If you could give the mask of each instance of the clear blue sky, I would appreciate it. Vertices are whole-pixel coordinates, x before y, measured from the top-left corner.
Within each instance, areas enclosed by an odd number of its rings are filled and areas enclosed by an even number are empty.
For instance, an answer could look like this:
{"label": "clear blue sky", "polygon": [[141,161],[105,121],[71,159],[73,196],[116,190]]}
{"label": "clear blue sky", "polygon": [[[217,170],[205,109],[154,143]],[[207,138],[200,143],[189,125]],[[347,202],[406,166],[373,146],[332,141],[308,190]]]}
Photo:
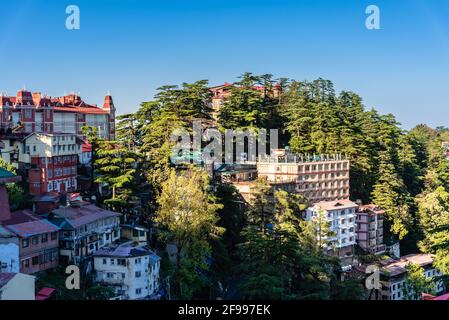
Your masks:
{"label": "clear blue sky", "polygon": [[[79,92],[87,102],[100,104],[108,91],[112,92],[120,114],[136,110],[140,102],[151,99],[158,86],[207,79],[214,85],[232,81],[243,72],[267,73],[299,80],[321,77],[333,80],[337,90],[351,90],[361,94],[367,107],[375,107],[382,113],[392,112],[406,129],[423,122],[433,126],[449,124],[449,1],[437,0],[293,0],[228,0],[224,1],[202,0],[40,0],[1,0],[0,5],[2,16],[0,20],[0,90],[13,94],[25,85],[28,89],[56,96],[71,91]],[[65,7],[70,4],[77,4],[81,11],[81,31],[68,31],[65,27]],[[379,5],[381,12],[381,30],[366,30],[365,25],[365,8],[371,4]]]}

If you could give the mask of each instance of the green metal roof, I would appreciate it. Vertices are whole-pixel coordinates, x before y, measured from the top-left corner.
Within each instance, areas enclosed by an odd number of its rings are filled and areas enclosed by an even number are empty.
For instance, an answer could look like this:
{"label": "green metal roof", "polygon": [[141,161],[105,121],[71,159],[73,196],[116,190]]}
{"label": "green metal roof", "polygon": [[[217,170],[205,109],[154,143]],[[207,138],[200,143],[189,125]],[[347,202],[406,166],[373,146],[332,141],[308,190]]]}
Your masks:
{"label": "green metal roof", "polygon": [[6,170],[7,169],[0,168],[0,178],[12,178],[16,176],[16,175],[11,172]]}

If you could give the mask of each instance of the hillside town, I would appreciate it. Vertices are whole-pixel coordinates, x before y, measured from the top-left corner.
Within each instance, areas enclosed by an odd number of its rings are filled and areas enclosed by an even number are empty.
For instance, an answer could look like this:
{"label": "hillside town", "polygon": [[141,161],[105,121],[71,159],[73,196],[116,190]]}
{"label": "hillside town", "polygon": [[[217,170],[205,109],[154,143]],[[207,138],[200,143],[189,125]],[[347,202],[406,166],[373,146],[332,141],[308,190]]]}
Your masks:
{"label": "hillside town", "polygon": [[[425,175],[433,170],[414,167],[431,164],[439,156],[446,161],[445,141],[432,140],[428,145],[438,152],[409,150],[407,145],[396,154],[395,148],[404,146],[409,138],[382,116],[367,114],[356,96],[345,92],[336,97],[330,83],[320,79],[313,83],[304,83],[310,90],[303,90],[295,81],[289,84],[245,74],[241,82],[212,87],[202,82],[162,90],[154,101],[144,103],[135,114],[119,115],[111,95],[106,96],[102,105],[86,103],[77,93],[54,97],[22,89],[14,96],[0,95],[0,300],[103,300],[240,299],[449,300],[445,265],[436,261],[443,252],[417,244],[433,241],[425,230],[418,232],[421,240],[409,236],[418,226],[412,224],[411,212],[425,212],[435,189],[444,199],[447,180],[427,183]],[[230,155],[233,161],[206,161],[203,153],[190,148],[181,163],[170,163],[170,132],[177,124],[187,128],[200,118],[204,130],[280,128],[279,147],[270,150],[267,156],[248,159],[247,153]],[[338,117],[344,117],[340,130],[358,125],[356,112],[369,118],[361,127],[372,126],[374,138],[363,144],[367,135],[334,135],[330,119],[332,112],[322,106],[338,104]],[[66,269],[75,265],[79,271],[79,288],[68,288]],[[266,250],[286,254],[262,260]],[[412,133],[417,137],[419,129],[436,137],[432,128],[419,128]],[[434,213],[449,222],[449,211]],[[311,122],[324,114],[324,121],[317,127]],[[271,262],[283,273],[279,274],[268,266]],[[316,94],[303,100],[314,89]],[[314,107],[316,114],[306,116]],[[439,162],[436,175],[444,164]]]}

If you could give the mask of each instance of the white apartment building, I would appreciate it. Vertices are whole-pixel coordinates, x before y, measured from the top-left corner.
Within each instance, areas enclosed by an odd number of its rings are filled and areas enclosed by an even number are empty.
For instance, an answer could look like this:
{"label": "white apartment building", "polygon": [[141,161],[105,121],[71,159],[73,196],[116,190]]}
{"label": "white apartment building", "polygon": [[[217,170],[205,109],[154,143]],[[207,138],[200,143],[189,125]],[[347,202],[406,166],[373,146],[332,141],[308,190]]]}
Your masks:
{"label": "white apartment building", "polygon": [[354,246],[356,243],[356,210],[358,206],[357,204],[347,199],[341,199],[343,200],[327,201],[317,202],[314,206],[307,209],[305,218],[308,222],[313,219],[317,219],[321,214],[326,218],[329,223],[330,230],[334,235],[325,239],[331,243],[330,248],[327,248],[330,254],[336,255],[341,258],[343,267],[351,266],[354,253]]}
{"label": "white apartment building", "polygon": [[120,245],[112,245],[104,248],[98,251],[94,254],[94,259],[95,281],[100,284],[107,285],[114,288],[116,293],[115,300],[139,300],[148,299],[157,294],[159,290],[159,284],[160,258],[146,246],[140,245],[132,242],[128,242]]}
{"label": "white apartment building", "polygon": [[[433,266],[433,257],[429,254],[409,254],[411,255],[404,256],[398,260],[393,260],[383,263],[381,280],[382,288],[382,300],[392,300],[397,301],[404,300],[404,290],[407,274],[406,266],[411,263],[419,265],[425,270],[424,275],[428,278],[433,278],[441,276],[441,272]],[[443,294],[445,289],[443,283],[440,281],[436,283],[436,290],[437,295]]]}

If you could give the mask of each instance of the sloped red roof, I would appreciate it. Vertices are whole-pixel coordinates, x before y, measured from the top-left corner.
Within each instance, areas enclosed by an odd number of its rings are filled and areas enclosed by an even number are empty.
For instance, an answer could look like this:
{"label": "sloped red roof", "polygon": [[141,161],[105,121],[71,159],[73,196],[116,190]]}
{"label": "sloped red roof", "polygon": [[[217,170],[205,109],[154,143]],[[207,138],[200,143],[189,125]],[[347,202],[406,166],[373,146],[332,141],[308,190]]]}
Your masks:
{"label": "sloped red roof", "polygon": [[84,143],[82,146],[82,152],[91,152],[92,150],[92,145],[87,143]]}
{"label": "sloped red roof", "polygon": [[2,225],[7,229],[20,237],[25,238],[40,234],[47,233],[55,232],[59,230],[59,228],[51,223],[47,220],[33,213],[29,210],[25,210],[21,211],[18,211],[11,214],[11,219],[2,222]]}
{"label": "sloped red roof", "polygon": [[42,301],[45,300],[49,299],[51,296],[56,290],[52,288],[42,288],[36,295],[36,300]]}
{"label": "sloped red roof", "polygon": [[43,96],[38,92],[34,93],[24,90],[20,90],[16,97],[8,96],[0,96],[0,105],[4,105],[8,104],[13,105],[17,103],[33,106],[37,108],[45,106],[53,108],[55,111],[64,112],[73,112],[91,114],[108,114],[113,104],[112,96],[108,95],[105,98],[104,109],[99,107],[95,104],[88,104],[83,101],[80,96],[74,94],[70,94],[59,97],[53,97]]}

